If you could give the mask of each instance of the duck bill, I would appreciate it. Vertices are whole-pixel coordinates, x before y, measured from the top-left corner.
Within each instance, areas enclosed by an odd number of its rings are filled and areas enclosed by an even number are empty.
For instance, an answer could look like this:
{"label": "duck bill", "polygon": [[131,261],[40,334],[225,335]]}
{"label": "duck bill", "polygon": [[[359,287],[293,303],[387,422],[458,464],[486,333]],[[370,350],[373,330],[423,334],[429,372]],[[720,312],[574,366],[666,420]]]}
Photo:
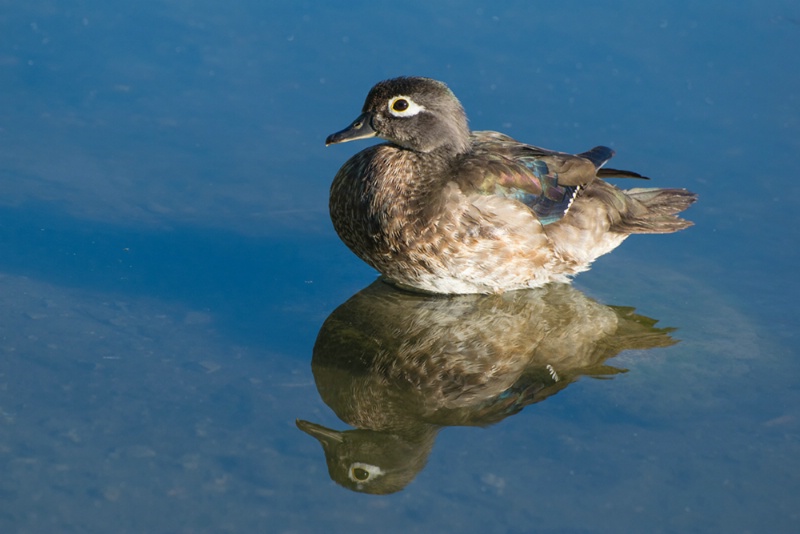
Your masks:
{"label": "duck bill", "polygon": [[326,142],[326,146],[355,140],[375,137],[378,133],[371,126],[372,116],[369,112],[364,112],[355,121],[346,128],[327,137]]}
{"label": "duck bill", "polygon": [[296,420],[296,425],[299,429],[315,438],[324,445],[326,444],[341,443],[343,439],[340,433],[334,430],[329,429],[321,425],[302,420]]}

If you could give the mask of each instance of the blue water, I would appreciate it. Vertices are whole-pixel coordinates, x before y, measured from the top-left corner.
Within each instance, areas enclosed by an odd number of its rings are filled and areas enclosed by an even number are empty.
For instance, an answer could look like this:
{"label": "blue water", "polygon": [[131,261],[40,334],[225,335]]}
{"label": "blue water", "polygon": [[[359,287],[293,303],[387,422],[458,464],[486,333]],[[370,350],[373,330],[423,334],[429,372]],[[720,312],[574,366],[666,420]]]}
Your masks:
{"label": "blue water", "polygon": [[[794,532],[800,530],[800,347],[797,312],[800,187],[794,173],[800,146],[800,9],[795,2],[570,2],[558,4],[451,2],[293,4],[156,1],[121,3],[89,1],[4,3],[0,15],[0,532],[301,532],[317,530],[415,532]],[[327,189],[338,167],[368,141],[326,148],[323,139],[355,118],[372,83],[401,74],[430,76],[447,82],[464,104],[474,129],[496,129],[533,144],[575,153],[603,143],[618,151],[614,164],[653,177],[652,186],[685,187],[701,195],[687,215],[697,226],[672,236],[635,236],[575,280],[571,324],[587,325],[529,365],[487,404],[422,415],[413,403],[428,403],[436,384],[412,389],[393,381],[362,398],[352,392],[374,378],[381,359],[367,347],[406,328],[407,302],[369,303],[361,315],[341,306],[377,277],[338,241],[327,216]],[[408,451],[416,463],[394,493],[370,496],[341,486],[318,441],[296,428],[296,418],[381,444],[381,455]],[[457,332],[490,340],[495,358],[541,334],[538,317],[564,318],[564,307],[506,301],[511,324],[486,323],[479,303],[464,299],[455,310],[423,301],[431,343]],[[620,346],[590,361],[575,360],[598,324],[616,314],[652,318],[633,323],[655,332],[648,343]],[[314,346],[320,329],[367,344]],[[544,367],[563,351],[558,382]]]}

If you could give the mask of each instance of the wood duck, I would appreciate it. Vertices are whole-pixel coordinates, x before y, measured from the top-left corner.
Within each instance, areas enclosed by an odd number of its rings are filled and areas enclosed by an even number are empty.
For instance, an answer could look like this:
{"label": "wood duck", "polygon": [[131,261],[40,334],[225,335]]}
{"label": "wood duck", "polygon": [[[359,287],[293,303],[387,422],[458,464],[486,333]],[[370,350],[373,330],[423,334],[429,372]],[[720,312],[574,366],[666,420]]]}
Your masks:
{"label": "wood duck", "polygon": [[696,200],[696,195],[683,189],[638,188],[621,190],[602,179],[609,177],[646,178],[636,173],[602,167],[615,153],[602,145],[577,155],[557,152],[518,142],[507,135],[491,131],[470,131],[461,103],[444,83],[429,78],[401,77],[379,82],[368,94],[361,114],[349,127],[326,138],[327,145],[377,136],[388,141],[357,153],[344,164],[335,177],[330,191],[330,211],[333,224],[342,241],[356,254],[397,286],[417,291],[437,293],[493,293],[541,286],[550,282],[568,282],[574,274],[587,270],[596,258],[614,249],[631,233],[672,233],[693,224],[676,216]]}

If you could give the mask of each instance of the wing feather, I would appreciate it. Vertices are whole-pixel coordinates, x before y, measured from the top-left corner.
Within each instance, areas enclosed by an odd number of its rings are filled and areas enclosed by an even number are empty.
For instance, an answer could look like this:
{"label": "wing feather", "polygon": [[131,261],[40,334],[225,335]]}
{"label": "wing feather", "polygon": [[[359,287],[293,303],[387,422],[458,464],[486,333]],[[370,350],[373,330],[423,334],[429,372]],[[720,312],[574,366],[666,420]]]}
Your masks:
{"label": "wing feather", "polygon": [[598,147],[579,155],[557,152],[530,145],[524,145],[505,135],[495,132],[473,132],[472,151],[463,157],[457,174],[461,187],[481,194],[495,195],[516,200],[528,206],[544,225],[559,221],[567,212],[580,188],[597,179],[598,169],[613,155],[613,151],[605,147]]}

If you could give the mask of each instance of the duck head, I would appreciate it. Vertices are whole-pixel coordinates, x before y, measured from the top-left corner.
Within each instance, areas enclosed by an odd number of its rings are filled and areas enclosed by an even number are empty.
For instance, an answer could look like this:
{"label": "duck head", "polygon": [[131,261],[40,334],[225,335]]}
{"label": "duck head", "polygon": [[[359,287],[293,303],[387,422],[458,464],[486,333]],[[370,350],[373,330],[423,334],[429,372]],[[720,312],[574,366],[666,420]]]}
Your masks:
{"label": "duck head", "polygon": [[347,128],[331,135],[326,140],[326,145],[373,137],[379,137],[406,149],[424,153],[429,153],[442,148],[457,154],[468,150],[470,134],[465,113],[459,101],[448,87],[443,83],[432,79],[419,77],[400,77],[379,82],[371,89],[362,108],[362,114]]}

